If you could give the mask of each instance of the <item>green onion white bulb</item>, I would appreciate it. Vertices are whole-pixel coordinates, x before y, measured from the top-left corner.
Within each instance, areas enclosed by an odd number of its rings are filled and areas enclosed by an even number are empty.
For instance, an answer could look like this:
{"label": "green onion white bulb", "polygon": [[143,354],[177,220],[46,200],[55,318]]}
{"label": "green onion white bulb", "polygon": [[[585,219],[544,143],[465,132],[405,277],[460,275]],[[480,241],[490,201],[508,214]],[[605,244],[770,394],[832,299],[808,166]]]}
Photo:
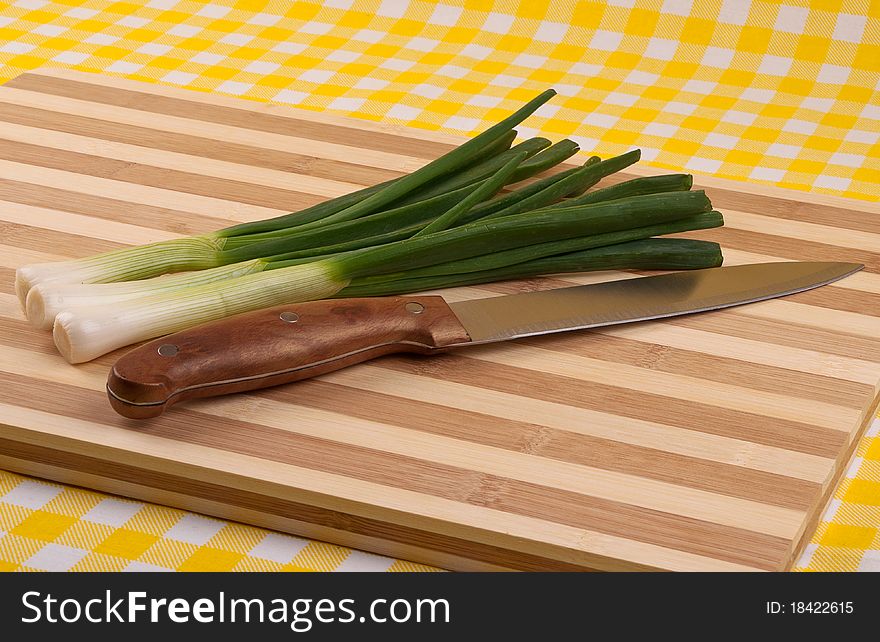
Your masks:
{"label": "green onion white bulb", "polygon": [[47,330],[52,329],[55,318],[61,311],[100,306],[112,306],[122,302],[155,294],[233,278],[262,271],[266,263],[258,258],[254,260],[191,272],[170,274],[150,279],[109,283],[73,283],[60,280],[46,280],[31,287],[26,297],[25,310],[28,320],[36,327]]}
{"label": "green onion white bulb", "polygon": [[217,266],[217,252],[222,240],[205,236],[176,239],[130,248],[125,248],[81,259],[21,266],[16,272],[15,291],[24,307],[28,293],[35,286],[42,283],[107,283],[149,278],[167,273],[188,270],[201,270]]}
{"label": "green onion white bulb", "polygon": [[303,265],[246,275],[227,280],[160,292],[150,296],[119,302],[112,305],[97,305],[62,311],[54,318],[53,337],[58,350],[71,364],[88,361],[121,347],[187,328],[194,325],[244,312],[274,305],[328,298],[346,286],[348,281],[339,279],[334,272],[332,263],[321,261]]}

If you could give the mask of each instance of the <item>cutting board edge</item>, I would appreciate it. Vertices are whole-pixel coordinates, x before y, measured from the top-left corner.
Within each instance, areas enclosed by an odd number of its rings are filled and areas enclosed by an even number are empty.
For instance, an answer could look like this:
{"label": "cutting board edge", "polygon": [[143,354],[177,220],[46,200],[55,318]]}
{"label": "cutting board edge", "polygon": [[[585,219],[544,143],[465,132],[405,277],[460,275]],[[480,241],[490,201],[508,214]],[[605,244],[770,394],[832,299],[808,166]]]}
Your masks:
{"label": "cutting board edge", "polygon": [[[380,529],[385,528],[454,543],[474,544],[479,548],[491,548],[499,557],[524,558],[533,570],[669,570],[627,558],[623,555],[605,555],[563,540],[556,542],[526,537],[465,522],[451,522],[442,516],[404,510],[394,506],[385,506],[356,497],[347,497],[319,488],[291,487],[278,480],[245,477],[235,470],[212,468],[195,461],[183,462],[156,453],[139,453],[134,460],[129,450],[108,443],[98,444],[56,432],[50,433],[5,421],[0,423],[0,446],[7,442],[7,447],[0,447],[0,469],[8,458],[9,470],[57,481],[90,487],[90,483],[75,480],[79,470],[97,471],[99,465],[104,467],[97,479],[107,480],[97,489],[126,497],[131,478],[141,480],[137,487],[147,489],[139,498],[159,504],[167,503],[164,494],[170,489],[194,486],[191,491],[198,491],[200,486],[217,487],[212,496],[251,495],[252,505],[262,502],[274,503],[278,508],[285,502],[304,512],[317,512],[330,521],[367,522]],[[186,501],[175,503],[179,508],[201,512],[200,502],[207,498],[195,496],[196,505]],[[264,513],[272,519],[290,517],[277,511]],[[50,466],[51,470],[37,471],[34,466]],[[160,485],[164,477],[175,477],[164,486]],[[585,538],[583,533],[576,538],[581,545]],[[336,543],[348,545],[347,538]]]}
{"label": "cutting board edge", "polygon": [[[499,554],[504,556],[495,563],[479,558],[456,554],[403,541],[371,536],[278,514],[211,500],[148,485],[129,482],[114,477],[84,472],[45,461],[37,461],[39,457],[21,458],[0,452],[0,468],[22,474],[139,500],[210,515],[222,519],[237,521],[290,534],[368,551],[457,571],[626,571],[659,571],[668,570],[583,551],[576,551],[601,563],[593,564],[578,564],[499,547]],[[519,565],[500,563],[511,560],[509,553],[522,558]],[[45,459],[51,458],[50,449],[42,449]],[[440,534],[429,531],[421,531],[429,536]],[[358,520],[359,515],[343,515]],[[180,477],[180,481],[193,481],[189,478]],[[474,542],[469,540],[466,545],[472,546]]]}
{"label": "cutting board edge", "polygon": [[335,529],[259,511],[206,500],[198,501],[193,497],[169,491],[159,491],[151,487],[130,483],[34,461],[15,458],[0,454],[0,468],[16,473],[40,478],[67,485],[123,496],[127,499],[156,503],[178,509],[192,511],[217,518],[344,546],[455,571],[472,572],[508,572],[518,570],[464,557],[451,555],[427,548],[354,533],[340,529]]}
{"label": "cutting board edge", "polygon": [[812,516],[803,523],[798,534],[792,543],[791,552],[786,562],[779,570],[792,570],[800,559],[810,542],[811,538],[834,496],[836,490],[846,472],[850,467],[857,454],[859,444],[880,411],[880,381],[875,387],[873,400],[865,410],[857,428],[850,435],[850,442],[845,450],[836,460],[828,479],[825,483],[822,493],[813,505],[805,513]]}

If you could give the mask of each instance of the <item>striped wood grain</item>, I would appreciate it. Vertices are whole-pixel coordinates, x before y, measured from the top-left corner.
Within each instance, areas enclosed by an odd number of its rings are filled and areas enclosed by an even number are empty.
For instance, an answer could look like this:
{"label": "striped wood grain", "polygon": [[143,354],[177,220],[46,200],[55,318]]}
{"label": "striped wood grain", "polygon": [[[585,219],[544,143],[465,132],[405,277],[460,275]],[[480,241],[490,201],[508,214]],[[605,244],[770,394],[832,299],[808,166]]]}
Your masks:
{"label": "striped wood grain", "polygon": [[[880,370],[880,209],[875,205],[709,179],[700,181],[728,222],[724,228],[688,235],[722,242],[728,264],[792,259],[862,261],[867,270],[838,284],[788,298],[715,313],[476,348],[431,359],[389,358],[290,386],[184,405],[158,420],[135,424],[112,413],[102,390],[114,354],[74,368],[56,354],[49,335],[33,330],[24,321],[13,293],[14,269],[23,263],[70,258],[285,213],[412,170],[451,147],[453,137],[69,71],[48,70],[24,74],[0,88],[0,466],[452,568],[551,570],[778,570],[790,565],[819,515],[872,411]],[[636,276],[636,272],[566,275],[445,290],[451,301]]]}

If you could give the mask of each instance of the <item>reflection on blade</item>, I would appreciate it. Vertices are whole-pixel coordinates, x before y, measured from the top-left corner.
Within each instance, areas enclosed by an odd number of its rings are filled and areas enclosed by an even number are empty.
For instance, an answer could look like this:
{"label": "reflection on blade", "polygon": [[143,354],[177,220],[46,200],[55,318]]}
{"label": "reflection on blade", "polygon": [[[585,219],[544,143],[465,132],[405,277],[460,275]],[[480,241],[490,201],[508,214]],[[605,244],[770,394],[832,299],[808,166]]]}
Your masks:
{"label": "reflection on blade", "polygon": [[646,320],[711,310],[764,300],[803,291],[836,281],[862,269],[861,264],[826,262],[779,262],[715,268],[672,273],[662,275],[453,303],[451,307],[468,332],[474,342],[488,342],[555,332]]}

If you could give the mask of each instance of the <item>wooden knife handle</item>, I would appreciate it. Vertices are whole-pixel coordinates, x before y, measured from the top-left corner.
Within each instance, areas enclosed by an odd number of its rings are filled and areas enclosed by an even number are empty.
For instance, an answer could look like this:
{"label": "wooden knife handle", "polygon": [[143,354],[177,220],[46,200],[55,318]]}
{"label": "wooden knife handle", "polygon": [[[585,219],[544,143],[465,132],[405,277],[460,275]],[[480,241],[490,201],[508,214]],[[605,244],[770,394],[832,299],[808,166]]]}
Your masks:
{"label": "wooden knife handle", "polygon": [[470,337],[444,300],[437,296],[417,296],[326,300],[268,308],[205,324],[149,342],[127,353],[115,363],[108,377],[107,390],[111,405],[119,413],[132,419],[159,416],[170,405],[186,399],[219,395],[283,384],[319,375],[386,354],[400,352],[430,354],[448,346],[470,342]]}

